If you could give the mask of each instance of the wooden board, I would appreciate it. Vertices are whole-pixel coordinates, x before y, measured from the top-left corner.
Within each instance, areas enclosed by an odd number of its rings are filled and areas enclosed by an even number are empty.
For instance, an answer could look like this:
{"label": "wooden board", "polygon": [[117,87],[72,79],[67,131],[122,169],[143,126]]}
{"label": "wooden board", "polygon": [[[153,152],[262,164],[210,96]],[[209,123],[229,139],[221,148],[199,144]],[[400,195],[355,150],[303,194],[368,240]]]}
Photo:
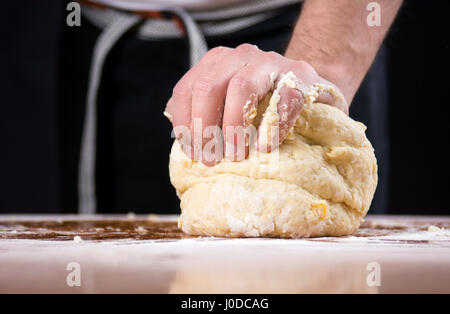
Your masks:
{"label": "wooden board", "polygon": [[[368,216],[358,232],[352,236],[339,238],[285,239],[262,238],[230,239],[187,236],[177,229],[175,216],[128,216],[0,216],[0,292],[119,293],[127,292],[170,293],[284,293],[318,292],[383,293],[401,292],[450,293],[450,217],[381,216]],[[73,265],[79,268],[80,286],[69,286],[73,280]]]}

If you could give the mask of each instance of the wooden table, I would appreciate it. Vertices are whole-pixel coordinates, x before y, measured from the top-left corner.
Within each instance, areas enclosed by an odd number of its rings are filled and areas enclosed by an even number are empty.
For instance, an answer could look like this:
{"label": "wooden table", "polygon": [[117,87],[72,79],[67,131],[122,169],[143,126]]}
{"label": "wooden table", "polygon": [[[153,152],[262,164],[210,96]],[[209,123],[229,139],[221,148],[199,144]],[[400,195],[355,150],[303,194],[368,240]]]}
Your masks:
{"label": "wooden table", "polygon": [[339,238],[285,239],[258,238],[230,239],[203,237],[188,237],[176,228],[176,216],[127,216],[0,216],[0,293],[125,293],[300,293],[304,292],[347,293],[395,293],[399,292],[450,293],[450,217],[368,216],[358,232],[352,236]]}

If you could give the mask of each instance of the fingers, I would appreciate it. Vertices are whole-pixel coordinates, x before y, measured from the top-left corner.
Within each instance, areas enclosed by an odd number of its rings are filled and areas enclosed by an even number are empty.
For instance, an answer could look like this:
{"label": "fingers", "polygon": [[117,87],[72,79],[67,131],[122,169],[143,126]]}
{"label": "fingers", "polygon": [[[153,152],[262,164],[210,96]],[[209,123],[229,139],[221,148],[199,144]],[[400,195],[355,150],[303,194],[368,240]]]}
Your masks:
{"label": "fingers", "polygon": [[192,96],[194,85],[199,77],[207,70],[216,67],[214,66],[226,57],[233,49],[224,47],[218,47],[213,49],[212,49],[200,60],[198,64],[188,71],[178,82],[175,86],[171,97],[166,105],[165,114],[173,125],[175,136],[180,143],[182,150],[193,160],[192,138],[192,134],[190,133],[192,110]]}
{"label": "fingers", "polygon": [[284,73],[293,72],[295,77],[292,79],[296,81],[279,86],[275,92],[278,93],[279,100],[277,100],[277,118],[272,121],[267,120],[269,124],[259,128],[258,133],[258,143],[257,147],[260,152],[269,152],[277,148],[286,138],[290,130],[296,122],[305,101],[305,93],[313,86],[318,83],[318,96],[315,102],[320,102],[334,106],[348,114],[348,106],[343,96],[335,85],[319,76],[313,68],[307,62],[290,60],[284,64]]}
{"label": "fingers", "polygon": [[335,85],[328,81],[321,78],[319,78],[319,81],[323,87],[319,89],[319,94],[316,100],[318,102],[330,105],[342,110],[345,114],[349,115],[349,106],[344,96]]}
{"label": "fingers", "polygon": [[258,129],[258,136],[257,147],[258,151],[267,153],[276,149],[286,138],[290,130],[296,122],[304,103],[304,98],[302,92],[298,89],[287,86],[277,88],[271,98],[270,104],[265,113],[261,124]]}
{"label": "fingers", "polygon": [[[207,165],[212,165],[223,159],[223,139],[221,130],[225,99],[230,81],[240,69],[244,68],[250,61],[261,53],[255,46],[249,45],[242,45],[237,48],[227,55],[227,59],[216,64],[215,68],[204,71],[209,75],[198,78],[194,85],[192,95],[191,131],[193,129],[195,160],[200,160]],[[192,124],[197,121],[196,127]]]}
{"label": "fingers", "polygon": [[289,60],[284,58],[285,62],[280,65],[282,77],[278,77],[277,87],[271,100],[275,102],[275,106],[271,103],[258,130],[258,138],[257,149],[261,152],[270,152],[277,148],[286,138],[289,132],[295,123],[299,115],[305,101],[304,94],[317,80],[318,75],[310,65],[305,62]]}
{"label": "fingers", "polygon": [[[211,77],[204,77],[198,78],[192,91],[192,112],[191,129],[193,137],[194,160],[201,160],[209,165],[214,163],[215,158],[212,154],[218,154],[219,157],[222,152],[220,151],[209,151],[210,155],[206,150],[204,153],[203,148],[210,138],[206,137],[205,131],[208,127],[218,125],[221,120],[226,90],[226,86],[223,81],[214,79]],[[214,137],[214,131],[212,130],[209,135],[218,141],[220,140]]]}
{"label": "fingers", "polygon": [[279,117],[278,127],[279,129],[279,138],[277,146],[283,142],[287,136],[289,131],[295,123],[299,115],[304,103],[304,98],[302,92],[294,88],[284,86],[279,89],[280,100],[277,106]]}
{"label": "fingers", "polygon": [[248,151],[248,137],[245,133],[244,126],[244,114],[250,115],[252,111],[256,110],[258,104],[257,89],[253,82],[241,77],[235,76],[230,82],[227,89],[227,95],[225,103],[224,117],[223,118],[222,129],[224,140],[225,156],[228,160],[237,161],[245,159]]}
{"label": "fingers", "polygon": [[225,141],[225,155],[228,160],[236,161],[240,161],[246,158],[248,154],[251,139],[256,130],[251,127],[252,123],[256,116],[259,102],[263,97],[273,89],[274,80],[279,74],[279,66],[275,63],[262,62],[241,69],[231,80],[228,86],[225,104],[223,123],[222,127]]}
{"label": "fingers", "polygon": [[340,92],[338,87],[334,84],[327,80],[319,76],[313,67],[309,64],[303,61],[292,61],[287,64],[290,70],[286,69],[286,72],[291,71],[297,76],[299,86],[304,90],[303,88],[308,88],[318,83],[324,88],[319,88],[319,95],[315,102],[319,102],[333,106],[343,111],[348,115],[348,105],[344,97]]}

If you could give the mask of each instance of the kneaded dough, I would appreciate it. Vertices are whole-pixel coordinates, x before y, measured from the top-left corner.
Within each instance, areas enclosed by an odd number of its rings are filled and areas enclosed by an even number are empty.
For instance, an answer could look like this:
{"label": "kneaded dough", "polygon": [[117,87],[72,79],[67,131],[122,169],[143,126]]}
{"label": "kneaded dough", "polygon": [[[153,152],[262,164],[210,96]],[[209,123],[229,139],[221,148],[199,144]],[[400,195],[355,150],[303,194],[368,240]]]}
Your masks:
{"label": "kneaded dough", "polygon": [[[261,153],[251,148],[248,159],[238,162],[224,160],[212,167],[190,160],[182,151],[178,142],[174,142],[171,153],[169,167],[171,181],[174,186],[181,201],[180,205],[182,213],[179,219],[179,225],[183,231],[189,234],[208,236],[241,237],[299,237],[340,236],[352,234],[358,229],[361,221],[369,209],[377,184],[377,165],[373,148],[365,135],[365,126],[361,123],[353,120],[340,110],[331,106],[315,102],[318,93],[324,90],[338,97],[342,97],[330,87],[317,84],[308,91],[304,91],[305,103],[300,115],[285,141],[275,150],[270,153]],[[268,98],[270,104],[261,107],[266,108],[260,127],[260,137],[265,136],[264,131],[268,124],[279,122],[277,113],[278,91],[283,85],[291,87],[296,76],[290,72],[280,79],[276,89]]]}

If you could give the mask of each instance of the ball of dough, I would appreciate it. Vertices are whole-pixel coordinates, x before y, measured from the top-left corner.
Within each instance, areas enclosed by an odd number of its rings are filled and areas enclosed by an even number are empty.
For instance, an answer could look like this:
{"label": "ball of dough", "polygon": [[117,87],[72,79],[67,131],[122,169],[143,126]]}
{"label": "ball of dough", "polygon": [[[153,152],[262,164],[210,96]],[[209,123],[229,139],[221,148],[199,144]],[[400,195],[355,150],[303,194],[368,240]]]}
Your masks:
{"label": "ball of dough", "polygon": [[[171,181],[174,186],[181,201],[180,205],[182,212],[178,223],[184,232],[195,235],[233,237],[299,237],[340,236],[352,234],[358,229],[361,221],[369,209],[377,184],[377,166],[373,148],[365,135],[365,126],[361,123],[353,120],[340,110],[331,106],[315,102],[315,97],[309,92],[305,105],[288,137],[277,150],[270,153],[261,153],[251,149],[247,160],[236,162],[224,160],[212,167],[190,160],[182,151],[178,142],[174,142],[171,153],[169,167]],[[276,112],[276,104],[269,103],[261,124],[275,120],[269,116],[271,110]]]}

